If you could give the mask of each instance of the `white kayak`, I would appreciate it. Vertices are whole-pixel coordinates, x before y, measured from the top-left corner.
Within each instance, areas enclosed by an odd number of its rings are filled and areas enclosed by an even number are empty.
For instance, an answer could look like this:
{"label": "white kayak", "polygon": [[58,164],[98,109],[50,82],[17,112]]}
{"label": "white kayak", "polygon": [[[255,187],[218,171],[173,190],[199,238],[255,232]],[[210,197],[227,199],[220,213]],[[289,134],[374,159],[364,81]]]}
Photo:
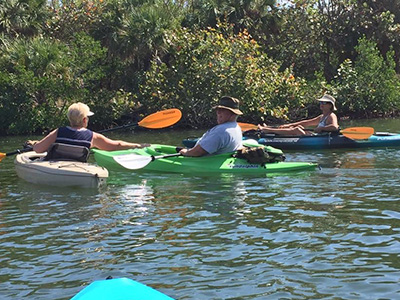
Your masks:
{"label": "white kayak", "polygon": [[75,161],[68,161],[56,160],[46,161],[42,159],[46,156],[46,153],[37,153],[33,151],[28,152],[17,155],[14,161],[17,174],[19,177],[31,183],[63,187],[72,186],[90,188],[96,188],[105,184],[108,177],[108,170],[102,167],[93,164]]}

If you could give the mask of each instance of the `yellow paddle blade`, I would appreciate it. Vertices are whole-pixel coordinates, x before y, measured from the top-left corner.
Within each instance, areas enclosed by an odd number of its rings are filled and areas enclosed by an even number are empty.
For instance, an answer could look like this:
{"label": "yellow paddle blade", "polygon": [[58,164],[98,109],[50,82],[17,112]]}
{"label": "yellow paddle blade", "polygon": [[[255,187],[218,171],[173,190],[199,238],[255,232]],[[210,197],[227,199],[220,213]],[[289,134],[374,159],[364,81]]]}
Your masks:
{"label": "yellow paddle blade", "polygon": [[159,129],[171,126],[178,122],[181,119],[182,115],[181,110],[173,108],[175,109],[169,109],[157,112],[150,115],[146,117],[138,123],[139,126],[151,129]]}
{"label": "yellow paddle blade", "polygon": [[370,127],[350,127],[352,128],[347,128],[340,131],[341,133],[342,134],[347,137],[353,139],[367,139],[372,135],[374,134],[374,128]]}
{"label": "yellow paddle blade", "polygon": [[248,123],[242,123],[238,122],[238,125],[241,127],[242,131],[255,130],[259,129],[258,128],[257,125],[252,124]]}

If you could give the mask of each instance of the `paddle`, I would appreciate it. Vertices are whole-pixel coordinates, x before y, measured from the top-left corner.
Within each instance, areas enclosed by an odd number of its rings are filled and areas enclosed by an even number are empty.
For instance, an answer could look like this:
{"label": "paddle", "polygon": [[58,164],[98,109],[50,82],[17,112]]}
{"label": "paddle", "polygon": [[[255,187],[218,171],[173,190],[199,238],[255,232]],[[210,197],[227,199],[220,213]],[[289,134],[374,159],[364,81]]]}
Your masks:
{"label": "paddle", "polygon": [[158,159],[181,156],[183,154],[179,153],[173,153],[175,154],[171,154],[156,156],[145,156],[134,154],[130,154],[114,156],[113,159],[119,164],[123,167],[127,169],[134,170],[143,168],[153,161],[157,159]]}
{"label": "paddle", "polygon": [[354,139],[367,139],[372,135],[374,134],[374,128],[370,127],[350,127],[352,128],[348,128],[341,130],[340,129],[340,133],[349,138]]}
{"label": "paddle", "polygon": [[181,118],[182,114],[179,109],[173,108],[174,109],[169,109],[157,112],[150,115],[146,117],[140,121],[135,123],[132,123],[99,131],[99,133],[103,133],[117,130],[135,126],[138,126],[150,129],[159,129],[171,126],[178,122]]}
{"label": "paddle", "polygon": [[22,153],[32,151],[32,148],[30,147],[26,147],[28,148],[20,149],[19,149],[15,151],[7,153],[0,153],[0,162],[7,156],[9,156]]}
{"label": "paddle", "polygon": [[238,125],[241,127],[242,131],[255,130],[259,129],[258,128],[258,126],[253,124],[247,123],[242,123],[238,122]]}
{"label": "paddle", "polygon": [[[159,129],[167,127],[172,125],[178,122],[181,118],[182,114],[180,110],[173,108],[174,109],[169,109],[157,112],[145,117],[145,118],[138,122],[112,128],[100,131],[98,132],[101,133],[108,132],[116,130],[130,127],[135,126],[140,126],[145,128],[154,129]],[[0,153],[0,162],[7,156],[9,156],[21,153],[27,152],[32,150],[31,146],[30,148],[19,149],[15,151],[7,153]]]}
{"label": "paddle", "polygon": [[[374,128],[370,127],[352,127],[341,130],[340,131],[341,134],[348,138],[355,139],[367,139],[372,135],[374,134]],[[257,130],[258,128],[256,125],[247,123],[238,123],[242,130],[243,131],[253,130]],[[307,129],[305,130],[312,131],[312,129],[311,129]]]}

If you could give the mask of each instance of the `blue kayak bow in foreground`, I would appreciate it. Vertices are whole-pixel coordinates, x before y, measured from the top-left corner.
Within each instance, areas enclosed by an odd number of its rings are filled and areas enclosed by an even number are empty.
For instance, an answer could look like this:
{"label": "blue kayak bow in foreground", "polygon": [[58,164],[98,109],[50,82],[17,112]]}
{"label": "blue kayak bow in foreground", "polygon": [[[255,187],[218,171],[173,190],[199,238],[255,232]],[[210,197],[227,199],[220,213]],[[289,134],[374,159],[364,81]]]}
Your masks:
{"label": "blue kayak bow in foreground", "polygon": [[110,279],[95,281],[74,296],[71,300],[142,300],[146,299],[151,300],[174,300],[174,299],[154,289],[143,284],[127,278],[117,278],[115,279]]}

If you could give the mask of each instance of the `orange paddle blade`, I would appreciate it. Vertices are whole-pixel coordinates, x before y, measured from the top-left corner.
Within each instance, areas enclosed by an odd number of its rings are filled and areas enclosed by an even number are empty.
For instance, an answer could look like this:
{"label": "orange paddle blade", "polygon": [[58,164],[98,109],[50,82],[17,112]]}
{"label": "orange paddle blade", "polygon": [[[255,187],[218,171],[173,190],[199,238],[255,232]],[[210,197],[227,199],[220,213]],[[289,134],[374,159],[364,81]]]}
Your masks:
{"label": "orange paddle blade", "polygon": [[0,153],[0,162],[6,157],[6,153]]}
{"label": "orange paddle blade", "polygon": [[151,129],[159,129],[171,126],[176,123],[181,119],[182,115],[181,111],[178,109],[173,108],[175,109],[169,109],[157,112],[150,115],[146,117],[138,123],[139,126]]}
{"label": "orange paddle blade", "polygon": [[342,134],[347,137],[353,139],[367,139],[372,135],[374,134],[374,128],[370,127],[350,127],[352,128],[347,128],[340,131],[341,133]]}
{"label": "orange paddle blade", "polygon": [[257,130],[258,129],[257,125],[252,124],[248,123],[240,123],[240,122],[237,124],[241,127],[242,131],[255,130]]}

